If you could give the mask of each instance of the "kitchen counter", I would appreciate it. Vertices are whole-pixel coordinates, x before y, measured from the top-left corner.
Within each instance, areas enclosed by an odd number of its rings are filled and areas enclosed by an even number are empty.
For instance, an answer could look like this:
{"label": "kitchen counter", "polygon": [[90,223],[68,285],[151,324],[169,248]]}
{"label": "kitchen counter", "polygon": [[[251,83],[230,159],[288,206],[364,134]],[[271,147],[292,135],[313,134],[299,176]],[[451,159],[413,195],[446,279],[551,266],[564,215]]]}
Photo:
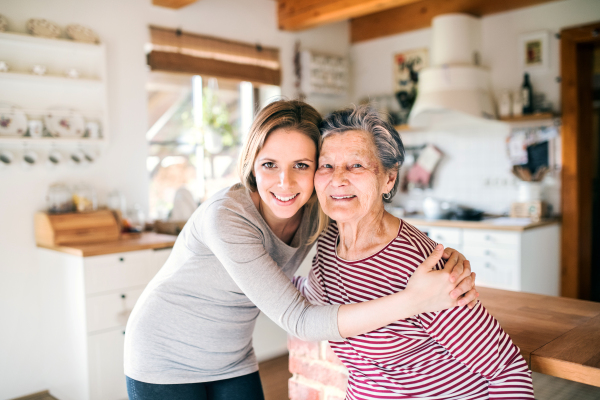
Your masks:
{"label": "kitchen counter", "polygon": [[110,254],[140,250],[151,249],[160,249],[173,247],[177,236],[171,235],[160,234],[152,232],[146,232],[141,234],[123,234],[119,240],[114,241],[76,245],[54,246],[37,245],[40,247],[76,256],[85,257]]}
{"label": "kitchen counter", "polygon": [[482,229],[488,229],[510,231],[523,231],[539,227],[556,224],[560,222],[558,218],[543,219],[538,222],[529,222],[520,218],[491,218],[478,221],[444,220],[445,219],[434,220],[428,219],[420,215],[412,216],[402,218],[411,225],[420,226],[448,227],[453,228]]}

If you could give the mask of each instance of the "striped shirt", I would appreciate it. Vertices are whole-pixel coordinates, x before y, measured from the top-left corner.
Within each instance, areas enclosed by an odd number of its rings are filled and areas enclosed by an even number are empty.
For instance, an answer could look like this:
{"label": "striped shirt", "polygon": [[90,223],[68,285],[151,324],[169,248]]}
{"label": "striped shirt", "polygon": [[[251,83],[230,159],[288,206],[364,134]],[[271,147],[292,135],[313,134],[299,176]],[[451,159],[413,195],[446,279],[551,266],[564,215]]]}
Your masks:
{"label": "striped shirt", "polygon": [[[391,324],[365,334],[338,341],[330,341],[331,347],[350,372],[346,400],[371,399],[534,399],[531,374],[518,348],[479,301],[471,311],[465,306],[432,313],[423,313]],[[336,224],[332,223],[319,239],[316,255],[308,278],[295,277],[293,281],[309,301],[318,304],[347,304],[371,300],[403,290],[412,274],[434,249],[436,243],[410,224],[401,221],[397,237],[375,255],[356,261],[346,261],[338,257],[336,251],[338,232]],[[436,269],[444,268],[442,260]]]}

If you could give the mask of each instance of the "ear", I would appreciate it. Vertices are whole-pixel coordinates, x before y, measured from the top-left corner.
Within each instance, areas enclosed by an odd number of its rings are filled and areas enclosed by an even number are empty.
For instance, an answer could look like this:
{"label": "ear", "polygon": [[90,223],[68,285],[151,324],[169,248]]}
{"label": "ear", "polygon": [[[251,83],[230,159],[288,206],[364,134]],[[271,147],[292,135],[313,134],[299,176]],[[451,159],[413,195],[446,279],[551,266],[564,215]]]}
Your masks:
{"label": "ear", "polygon": [[386,188],[386,192],[384,193],[387,193],[392,190],[396,181],[398,178],[398,169],[394,168],[388,172],[387,177]]}

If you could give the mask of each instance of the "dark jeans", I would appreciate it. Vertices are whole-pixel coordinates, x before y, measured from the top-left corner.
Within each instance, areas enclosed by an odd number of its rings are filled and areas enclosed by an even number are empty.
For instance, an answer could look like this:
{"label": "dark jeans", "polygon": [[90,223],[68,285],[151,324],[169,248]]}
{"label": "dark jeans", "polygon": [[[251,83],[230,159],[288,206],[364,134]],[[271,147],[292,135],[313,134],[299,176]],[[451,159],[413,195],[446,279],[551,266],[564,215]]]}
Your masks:
{"label": "dark jeans", "polygon": [[154,384],[142,382],[126,377],[128,394],[130,400],[235,400],[264,400],[263,391],[258,371],[254,373],[233,378],[209,382],[182,384]]}

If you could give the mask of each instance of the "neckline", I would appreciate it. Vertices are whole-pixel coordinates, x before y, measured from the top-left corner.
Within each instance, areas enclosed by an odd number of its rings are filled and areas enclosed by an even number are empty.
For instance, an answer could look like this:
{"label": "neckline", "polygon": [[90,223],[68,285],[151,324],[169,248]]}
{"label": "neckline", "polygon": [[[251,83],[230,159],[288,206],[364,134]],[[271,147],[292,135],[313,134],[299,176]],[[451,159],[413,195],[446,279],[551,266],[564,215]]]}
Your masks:
{"label": "neckline", "polygon": [[342,262],[346,263],[350,263],[350,264],[364,261],[372,258],[377,256],[387,249],[395,240],[399,237],[404,225],[403,219],[399,218],[400,223],[399,224],[397,235],[390,240],[383,248],[379,250],[375,253],[366,257],[356,260],[347,260],[342,258],[338,255],[337,248],[339,237],[339,228],[334,242],[334,251],[336,259]]}
{"label": "neckline", "polygon": [[303,210],[302,218],[298,227],[289,245],[281,240],[272,230],[255,205],[250,193],[250,190],[240,183],[240,185],[244,191],[245,196],[244,197],[247,202],[246,208],[250,208],[256,219],[261,222],[265,229],[269,232],[270,236],[274,238],[278,243],[280,245],[286,246],[288,248],[296,250],[301,247],[300,239],[300,235],[305,225],[306,213],[306,209]]}

